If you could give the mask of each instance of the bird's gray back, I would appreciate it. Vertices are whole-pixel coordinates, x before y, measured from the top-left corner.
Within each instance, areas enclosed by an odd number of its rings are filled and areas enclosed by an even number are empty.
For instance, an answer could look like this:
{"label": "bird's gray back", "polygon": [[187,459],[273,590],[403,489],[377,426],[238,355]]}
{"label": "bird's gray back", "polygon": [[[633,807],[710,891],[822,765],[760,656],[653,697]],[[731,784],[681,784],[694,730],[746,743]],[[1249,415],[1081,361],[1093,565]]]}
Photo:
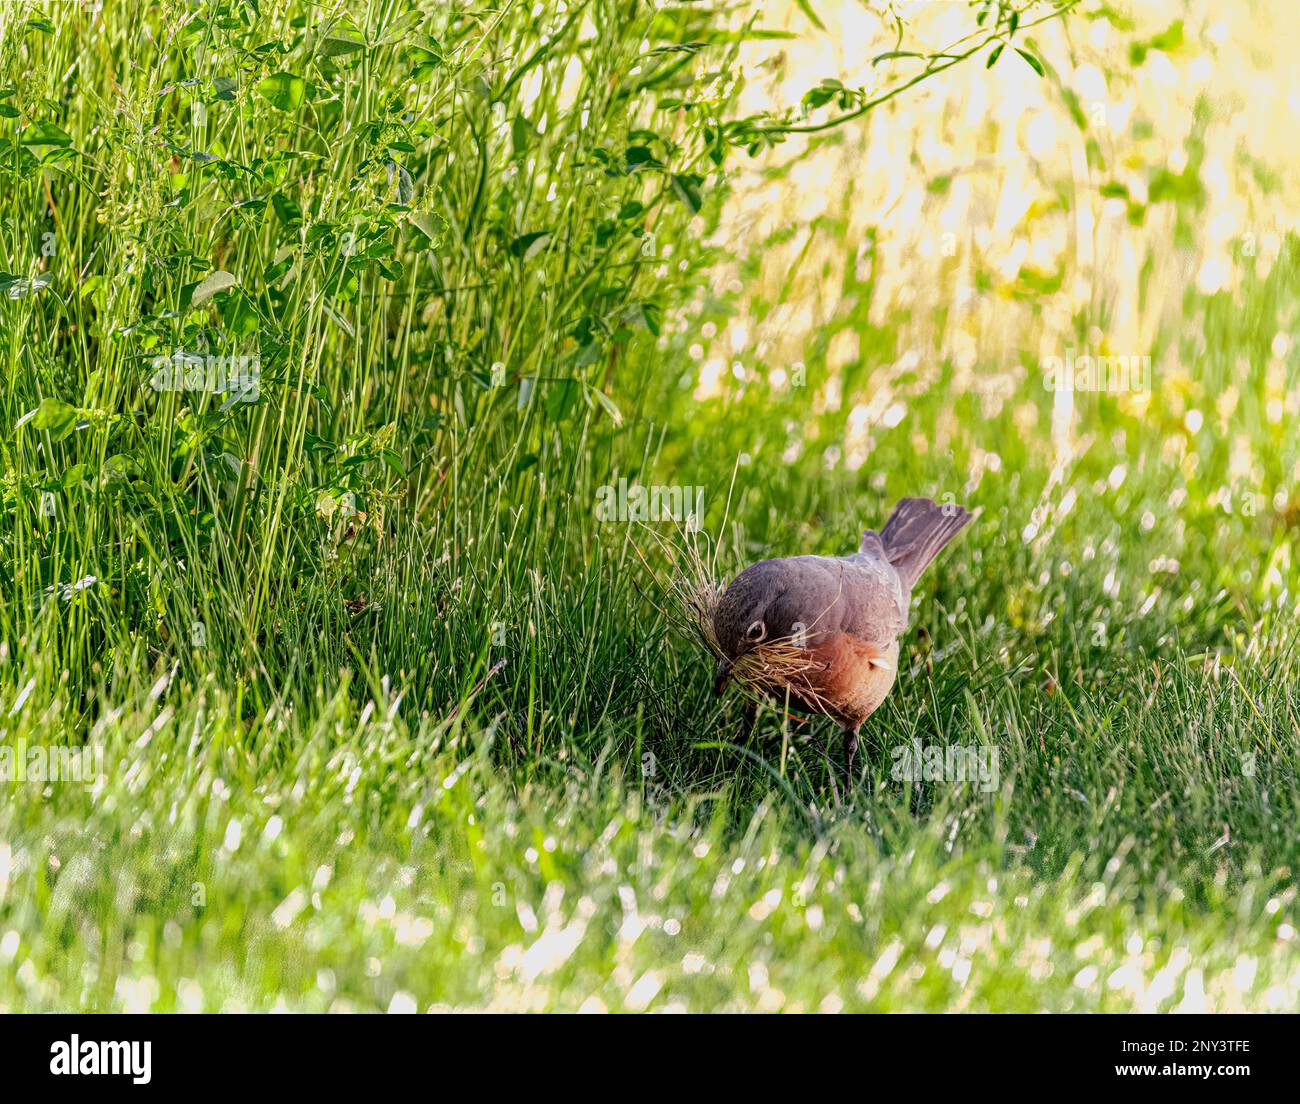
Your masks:
{"label": "bird's gray back", "polygon": [[768,620],[788,631],[791,624],[802,622],[810,636],[841,631],[871,643],[886,643],[895,639],[905,630],[910,596],[881,550],[870,549],[850,556],[838,557],[807,555],[767,562],[782,565],[777,573],[783,588],[771,606]]}

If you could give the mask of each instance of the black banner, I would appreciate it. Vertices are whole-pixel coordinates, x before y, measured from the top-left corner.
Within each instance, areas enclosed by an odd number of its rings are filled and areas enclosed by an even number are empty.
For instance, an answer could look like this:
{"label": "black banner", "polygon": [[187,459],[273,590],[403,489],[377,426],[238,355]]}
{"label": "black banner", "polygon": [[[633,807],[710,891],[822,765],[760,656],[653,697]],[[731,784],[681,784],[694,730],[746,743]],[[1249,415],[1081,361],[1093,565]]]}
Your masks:
{"label": "black banner", "polygon": [[[712,1068],[729,1089],[757,1074],[766,1079],[778,1045],[790,1077],[799,1076],[799,1051],[821,1072],[835,1070],[836,1077],[886,1077],[928,1090],[1012,1081],[1041,1090],[1105,1088],[1132,1081],[1147,1090],[1202,1084],[1225,1091],[1233,1084],[1294,1090],[1296,1020],[1288,1016],[1120,1017],[1116,1016],[914,1016],[783,1018],[756,1016],[695,1025],[675,1040],[674,1017],[652,1017],[651,1024],[584,1023],[581,1042],[574,1039],[573,1026],[536,1016],[367,1017],[261,1016],[150,1017],[53,1015],[4,1018],[6,1087],[151,1090],[180,1088],[338,1091],[387,1085],[395,1074],[407,1078],[426,1070],[436,1083],[461,1080],[494,1053],[532,1059],[490,1063],[494,1078],[504,1070],[564,1092],[554,1075],[562,1068],[578,1090],[585,1076],[610,1074],[603,1056],[680,1053],[694,1088],[701,1069]],[[603,1029],[624,1037],[620,1051],[590,1045]]]}

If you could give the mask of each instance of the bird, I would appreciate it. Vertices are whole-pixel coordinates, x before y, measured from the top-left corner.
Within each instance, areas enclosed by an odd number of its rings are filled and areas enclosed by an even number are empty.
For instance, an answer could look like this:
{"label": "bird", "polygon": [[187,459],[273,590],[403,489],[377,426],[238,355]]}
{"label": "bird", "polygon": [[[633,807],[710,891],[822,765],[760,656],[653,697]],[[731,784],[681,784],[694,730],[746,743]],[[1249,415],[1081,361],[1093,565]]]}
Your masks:
{"label": "bird", "polygon": [[857,552],[842,556],[801,555],[763,560],[743,570],[723,591],[712,614],[712,637],[718,659],[714,690],[720,696],[733,677],[765,696],[783,700],[806,713],[826,715],[839,724],[845,737],[844,754],[850,778],[861,725],[880,706],[896,681],[900,639],[907,628],[912,591],[921,573],[975,515],[958,504],[917,497],[901,498],[880,532],[864,531]]}

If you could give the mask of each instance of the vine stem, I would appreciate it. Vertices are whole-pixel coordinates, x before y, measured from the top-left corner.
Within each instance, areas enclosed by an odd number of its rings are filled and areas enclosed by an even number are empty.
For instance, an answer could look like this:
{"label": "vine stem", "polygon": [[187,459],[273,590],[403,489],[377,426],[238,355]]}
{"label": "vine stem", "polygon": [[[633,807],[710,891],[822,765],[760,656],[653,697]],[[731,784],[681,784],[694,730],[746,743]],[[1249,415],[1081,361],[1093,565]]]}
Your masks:
{"label": "vine stem", "polygon": [[[927,78],[942,72],[967,59],[994,42],[1009,42],[1011,35],[1005,31],[993,31],[968,50],[957,54],[941,51],[931,57],[942,57],[946,59],[942,64],[928,66],[920,73],[885,93],[860,105],[852,110],[820,123],[812,124],[780,124],[756,128],[758,134],[779,134],[814,133],[827,131],[859,117],[900,94]],[[1078,5],[1081,0],[1070,0],[1045,16],[1016,28],[1022,31],[1037,26],[1064,15]]]}

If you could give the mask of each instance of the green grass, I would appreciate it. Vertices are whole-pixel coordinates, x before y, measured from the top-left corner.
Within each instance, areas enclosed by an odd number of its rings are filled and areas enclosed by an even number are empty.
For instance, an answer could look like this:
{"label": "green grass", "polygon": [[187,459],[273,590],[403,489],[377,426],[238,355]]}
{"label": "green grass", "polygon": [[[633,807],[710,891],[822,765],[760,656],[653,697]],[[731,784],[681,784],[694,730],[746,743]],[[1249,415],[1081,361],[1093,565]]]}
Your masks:
{"label": "green grass", "polygon": [[[748,386],[717,402],[695,402],[691,344],[737,308],[707,283],[722,250],[701,244],[728,195],[710,159],[710,120],[729,116],[732,50],[721,15],[600,2],[589,9],[604,34],[547,14],[444,9],[385,44],[403,4],[353,12],[368,49],[304,38],[327,17],[300,4],[113,9],[90,37],[66,5],[35,28],[1,7],[0,82],[18,116],[0,119],[0,267],[17,279],[51,278],[0,297],[0,743],[102,747],[104,769],[93,785],[13,783],[0,796],[0,1009],[375,1010],[412,1007],[962,1010],[1294,1009],[1300,988],[1295,872],[1300,846],[1296,434],[1268,405],[1296,382],[1293,353],[1274,351],[1279,331],[1300,349],[1300,242],[1234,301],[1186,292],[1152,351],[1155,393],[1146,408],[1081,395],[1076,449],[1062,453],[1050,435],[1051,400],[1032,368],[991,415],[939,356],[944,298],[919,303],[934,340],[896,428],[877,427],[867,468],[825,465],[839,423],[813,409],[831,332],[809,347],[807,391]],[[983,513],[924,578],[895,691],[866,728],[853,783],[838,775],[834,727],[765,713],[747,745],[738,699],[713,699],[708,659],[667,613],[672,527],[598,521],[598,489],[620,479],[705,487],[707,548],[722,578],[764,555],[845,551],[904,494],[954,495]],[[263,358],[258,401],[151,391],[152,358],[206,342]],[[993,789],[892,779],[893,749],[911,741],[996,747],[1001,777]],[[843,381],[846,395],[904,352],[908,319],[873,323],[871,275],[846,279],[843,317],[864,350]],[[234,273],[240,286],[194,305],[194,287],[214,269]],[[642,54],[642,44],[710,41],[707,50]],[[1249,442],[1248,476],[1233,465],[1237,439]],[[784,457],[794,423],[804,449]]]}

